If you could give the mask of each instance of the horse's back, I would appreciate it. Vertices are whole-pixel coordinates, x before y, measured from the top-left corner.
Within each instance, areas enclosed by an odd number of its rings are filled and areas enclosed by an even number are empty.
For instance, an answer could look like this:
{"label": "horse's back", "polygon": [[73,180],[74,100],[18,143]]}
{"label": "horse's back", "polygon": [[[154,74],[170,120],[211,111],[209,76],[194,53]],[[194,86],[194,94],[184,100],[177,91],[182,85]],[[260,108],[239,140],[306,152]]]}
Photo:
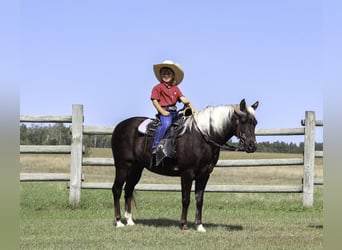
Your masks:
{"label": "horse's back", "polygon": [[131,130],[138,127],[139,124],[146,119],[149,119],[146,117],[132,117],[124,120],[117,124],[114,129],[113,132],[112,136],[116,136],[123,132],[127,130]]}

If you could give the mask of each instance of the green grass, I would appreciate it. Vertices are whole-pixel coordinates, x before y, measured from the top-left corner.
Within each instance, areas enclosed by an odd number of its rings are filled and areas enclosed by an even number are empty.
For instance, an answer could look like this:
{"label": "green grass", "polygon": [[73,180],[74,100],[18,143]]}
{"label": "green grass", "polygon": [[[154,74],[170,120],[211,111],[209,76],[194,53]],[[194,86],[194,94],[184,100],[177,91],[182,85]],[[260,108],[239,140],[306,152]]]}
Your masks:
{"label": "green grass", "polygon": [[193,194],[188,218],[191,228],[188,233],[181,231],[179,227],[179,220],[181,211],[180,192],[136,192],[137,209],[132,212],[137,226],[116,229],[113,225],[113,212],[111,190],[82,190],[81,204],[77,208],[69,207],[68,202],[68,191],[64,184],[48,183],[20,183],[20,215],[21,219],[20,230],[21,238],[20,245],[21,249],[322,249],[323,221],[322,215],[323,211],[322,187],[316,187],[314,207],[310,208],[303,208],[301,201],[301,194],[253,194],[231,193],[206,193],[203,211],[203,223],[207,230],[205,234],[196,232],[194,228],[194,198]]}
{"label": "green grass", "polygon": [[[192,194],[188,218],[191,230],[184,232],[180,230],[179,223],[181,212],[181,192],[154,192],[140,191],[135,194],[138,208],[133,210],[133,218],[138,225],[118,229],[113,226],[113,203],[111,190],[81,190],[81,204],[76,208],[68,205],[69,193],[65,183],[20,183],[20,249],[189,249],[322,249],[323,233],[323,186],[316,186],[314,194],[314,207],[305,209],[302,205],[302,194],[206,193],[204,198],[203,215],[203,223],[207,230],[205,234],[196,232],[193,223],[195,215],[194,194]],[[229,184],[296,185],[301,183],[302,167],[278,167],[215,168],[208,184]],[[20,156],[21,172],[61,172],[68,173],[70,169],[70,155],[34,155],[24,154]],[[111,167],[83,167],[86,182],[100,181],[113,182],[115,170]],[[248,154],[237,152],[221,152],[221,159],[248,159],[301,157],[301,155],[260,153]],[[145,170],[140,183],[179,183],[179,178],[162,177]],[[109,149],[91,149],[89,157],[112,157]],[[316,159],[315,177],[323,177],[323,168],[322,159]]]}

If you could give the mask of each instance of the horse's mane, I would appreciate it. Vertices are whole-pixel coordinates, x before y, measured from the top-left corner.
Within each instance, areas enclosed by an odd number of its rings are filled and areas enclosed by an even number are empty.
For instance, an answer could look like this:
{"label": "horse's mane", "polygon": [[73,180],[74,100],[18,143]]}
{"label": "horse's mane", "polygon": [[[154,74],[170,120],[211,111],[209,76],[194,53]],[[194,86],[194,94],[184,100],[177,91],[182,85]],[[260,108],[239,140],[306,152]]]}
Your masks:
{"label": "horse's mane", "polygon": [[[197,126],[203,134],[209,136],[213,134],[220,135],[224,135],[224,131],[230,126],[231,122],[232,115],[234,114],[234,111],[240,111],[239,105],[235,104],[233,105],[228,105],[210,106],[195,113],[193,116],[192,122],[189,124],[191,129],[195,122],[195,127]],[[247,106],[247,109],[250,114],[254,115],[254,108]]]}

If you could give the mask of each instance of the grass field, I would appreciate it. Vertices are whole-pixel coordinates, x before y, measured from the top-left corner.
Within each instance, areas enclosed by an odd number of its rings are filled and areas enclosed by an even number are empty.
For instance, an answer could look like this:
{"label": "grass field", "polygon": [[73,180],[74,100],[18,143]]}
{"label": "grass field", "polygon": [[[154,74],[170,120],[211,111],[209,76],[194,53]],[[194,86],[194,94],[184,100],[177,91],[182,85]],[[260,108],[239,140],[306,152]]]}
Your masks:
{"label": "grass field", "polygon": [[[238,193],[206,193],[203,210],[203,223],[207,230],[205,234],[196,232],[192,223],[190,232],[183,232],[178,228],[181,210],[181,198],[179,192],[154,192],[140,191],[136,193],[137,208],[132,212],[137,226],[117,229],[113,226],[113,212],[111,190],[82,190],[81,204],[76,209],[68,205],[68,190],[65,183],[20,183],[20,249],[27,249],[322,249],[323,233],[323,186],[315,186],[314,204],[313,208],[303,208],[302,203],[302,194],[260,194]],[[210,179],[211,184],[297,184],[301,182],[302,169],[298,167],[291,167],[269,168],[216,168]],[[69,156],[61,155],[23,155],[20,160],[22,172],[69,172],[70,165]],[[99,181],[112,182],[114,175],[114,168],[89,167],[84,169],[85,181]],[[301,157],[297,155],[280,154],[233,154],[229,152],[221,155],[222,158],[272,158]],[[179,183],[179,178],[162,177],[145,171],[140,183]],[[91,150],[91,157],[111,157],[109,150]],[[321,159],[317,159],[315,177],[323,178],[323,168]],[[192,198],[188,217],[190,223],[194,220],[194,194]]]}

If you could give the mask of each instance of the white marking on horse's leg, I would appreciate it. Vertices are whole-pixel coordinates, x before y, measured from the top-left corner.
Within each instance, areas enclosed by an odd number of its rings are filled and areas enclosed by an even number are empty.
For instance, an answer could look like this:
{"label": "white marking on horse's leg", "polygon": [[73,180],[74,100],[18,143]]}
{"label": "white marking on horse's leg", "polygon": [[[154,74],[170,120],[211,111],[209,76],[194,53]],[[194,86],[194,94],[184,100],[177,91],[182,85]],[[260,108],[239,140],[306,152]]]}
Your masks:
{"label": "white marking on horse's leg", "polygon": [[206,232],[206,230],[203,225],[204,224],[200,224],[196,226],[196,230],[199,232]]}
{"label": "white marking on horse's leg", "polygon": [[127,225],[131,225],[129,226],[135,225],[134,221],[132,219],[132,214],[127,212],[125,212],[125,217],[127,220]]}
{"label": "white marking on horse's leg", "polygon": [[118,220],[117,222],[116,220],[116,227],[119,228],[126,226],[120,221],[122,220]]}

